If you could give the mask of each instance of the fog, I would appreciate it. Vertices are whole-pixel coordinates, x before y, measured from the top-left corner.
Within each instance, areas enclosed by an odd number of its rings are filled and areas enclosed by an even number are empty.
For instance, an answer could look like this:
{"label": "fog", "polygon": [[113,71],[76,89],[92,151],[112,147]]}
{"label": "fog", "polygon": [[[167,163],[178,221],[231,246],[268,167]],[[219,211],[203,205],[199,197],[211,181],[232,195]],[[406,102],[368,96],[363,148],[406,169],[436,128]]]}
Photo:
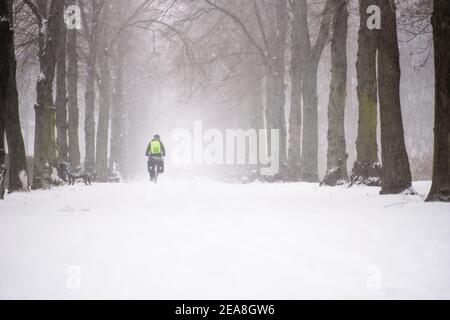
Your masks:
{"label": "fog", "polygon": [[[159,133],[169,152],[167,165],[171,172],[181,169],[172,163],[170,151],[176,144],[171,134],[178,129],[193,130],[195,121],[201,121],[204,129],[253,129],[252,120],[255,116],[255,97],[260,97],[262,105],[266,110],[264,66],[255,47],[240,24],[244,25],[252,38],[263,48],[264,41],[277,41],[267,38],[272,29],[277,28],[273,9],[275,0],[259,1],[259,21],[252,1],[228,1],[219,3],[235,16],[236,20],[203,1],[163,0],[142,1],[108,0],[98,21],[102,27],[98,42],[113,46],[110,39],[119,36],[124,48],[123,67],[123,83],[124,151],[128,177],[137,176],[146,172],[145,149],[155,133]],[[432,36],[420,23],[428,23],[430,13],[423,9],[422,1],[398,1],[399,40],[401,71],[401,105],[405,131],[405,138],[414,180],[431,179],[434,88],[434,66],[430,43]],[[34,104],[36,100],[35,87],[39,72],[37,28],[30,18],[30,10],[20,1],[16,1],[16,38],[20,113],[27,154],[32,156],[34,147]],[[356,158],[355,146],[358,128],[358,111],[356,63],[359,24],[358,3],[351,0],[348,4],[349,16],[347,44],[348,81],[345,114],[345,129],[349,171]],[[318,152],[319,177],[324,177],[327,167],[327,110],[329,99],[331,70],[329,38],[319,63],[318,78],[319,147]],[[88,47],[86,41],[91,26],[92,4],[88,1],[80,1],[88,26],[83,23],[78,33],[77,46],[79,62],[78,98],[80,115],[79,132],[81,159],[85,158],[84,113],[87,70]],[[285,43],[285,126],[289,126],[291,88],[290,67],[292,54],[289,25]],[[316,39],[324,5],[309,0],[309,25],[312,40]],[[230,167],[198,166],[184,166],[181,170],[210,175],[214,171],[230,171]],[[97,74],[96,85],[95,120],[99,115],[99,87],[102,75]],[[115,80],[118,65],[114,54],[109,57],[112,80]],[[267,34],[259,31],[260,26]]]}

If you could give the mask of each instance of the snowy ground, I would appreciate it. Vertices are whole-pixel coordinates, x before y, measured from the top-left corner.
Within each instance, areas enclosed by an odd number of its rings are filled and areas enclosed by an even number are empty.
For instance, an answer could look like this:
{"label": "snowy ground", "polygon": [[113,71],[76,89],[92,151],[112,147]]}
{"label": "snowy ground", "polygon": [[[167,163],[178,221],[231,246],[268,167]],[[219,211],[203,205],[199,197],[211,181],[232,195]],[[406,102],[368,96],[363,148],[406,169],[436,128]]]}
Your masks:
{"label": "snowy ground", "polygon": [[[265,184],[235,185],[198,181],[194,182],[163,179],[159,185],[144,183],[94,185],[90,188],[81,185],[23,194],[13,194],[0,204],[0,298],[70,298],[235,299],[371,298],[450,298],[450,204],[425,204],[420,196],[378,196],[378,188],[323,188],[310,184]],[[429,183],[416,183],[415,189],[423,195],[429,190]]]}

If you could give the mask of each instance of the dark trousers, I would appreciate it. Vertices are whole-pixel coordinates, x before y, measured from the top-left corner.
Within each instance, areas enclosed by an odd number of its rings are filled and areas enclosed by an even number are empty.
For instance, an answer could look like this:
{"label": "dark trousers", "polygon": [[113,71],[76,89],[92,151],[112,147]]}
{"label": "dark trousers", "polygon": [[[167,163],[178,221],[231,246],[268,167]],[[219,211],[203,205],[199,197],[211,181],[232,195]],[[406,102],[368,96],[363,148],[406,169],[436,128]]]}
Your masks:
{"label": "dark trousers", "polygon": [[149,156],[148,163],[148,170],[150,174],[151,178],[153,176],[155,167],[156,165],[159,174],[163,173],[164,171],[164,158],[163,160],[162,156]]}

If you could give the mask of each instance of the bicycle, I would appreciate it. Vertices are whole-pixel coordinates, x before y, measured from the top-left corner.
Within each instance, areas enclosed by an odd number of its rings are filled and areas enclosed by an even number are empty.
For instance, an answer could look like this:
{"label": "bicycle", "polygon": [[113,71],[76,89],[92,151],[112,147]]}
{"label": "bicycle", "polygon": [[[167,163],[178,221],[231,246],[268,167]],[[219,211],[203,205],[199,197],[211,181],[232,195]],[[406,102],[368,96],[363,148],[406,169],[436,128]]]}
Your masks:
{"label": "bicycle", "polygon": [[158,181],[159,176],[162,172],[163,174],[164,162],[164,157],[160,157],[152,156],[150,154],[148,164],[148,169],[150,176],[150,181],[154,182],[156,184]]}

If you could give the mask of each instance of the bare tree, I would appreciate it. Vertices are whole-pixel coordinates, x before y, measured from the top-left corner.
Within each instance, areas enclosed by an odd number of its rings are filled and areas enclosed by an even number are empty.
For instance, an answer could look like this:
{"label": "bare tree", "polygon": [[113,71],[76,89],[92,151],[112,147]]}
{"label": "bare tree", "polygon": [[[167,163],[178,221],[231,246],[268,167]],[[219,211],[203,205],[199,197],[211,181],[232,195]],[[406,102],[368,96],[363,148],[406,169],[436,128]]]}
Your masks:
{"label": "bare tree", "polygon": [[126,167],[124,159],[125,147],[125,120],[126,114],[124,108],[124,67],[126,51],[126,40],[125,35],[120,35],[115,47],[115,53],[113,56],[113,65],[115,69],[113,80],[113,85],[114,87],[112,101],[111,126],[110,149],[110,171],[117,171],[124,175],[126,174]]}
{"label": "bare tree", "polygon": [[302,81],[305,64],[305,58],[304,53],[307,39],[303,36],[300,23],[301,17],[301,10],[299,1],[293,0],[289,1],[292,18],[290,31],[291,49],[291,55],[292,55],[290,67],[291,87],[291,100],[289,120],[289,136],[288,159],[288,176],[290,181],[297,181],[301,179],[301,141],[302,119]]}
{"label": "bare tree", "polygon": [[0,138],[0,165],[4,163],[5,157],[4,137],[6,133],[9,156],[9,192],[21,190],[27,190],[28,186],[27,168],[24,143],[21,128],[19,114],[19,106],[16,79],[16,63],[14,43],[13,10],[12,0],[1,1],[0,8],[0,42],[2,45],[0,48]]}
{"label": "bare tree", "polygon": [[378,114],[377,110],[378,104],[377,73],[377,52],[379,40],[379,30],[375,29],[372,30],[368,28],[367,23],[369,17],[368,10],[368,6],[379,3],[377,1],[365,0],[360,0],[359,4],[360,24],[358,40],[358,58],[356,67],[357,73],[357,92],[359,109],[358,132],[356,144],[357,158],[353,166],[351,174],[351,179],[352,183],[363,184],[375,186],[381,185],[381,171],[379,168],[377,133]]}
{"label": "bare tree", "polygon": [[33,188],[37,189],[47,187],[50,183],[50,177],[52,173],[52,167],[56,167],[57,163],[56,138],[55,127],[56,123],[55,110],[53,99],[53,82],[55,74],[57,47],[59,36],[60,19],[63,19],[64,1],[53,0],[50,4],[45,0],[36,0],[36,3],[29,0],[24,0],[34,15],[39,27],[39,56],[40,74],[36,86],[37,98],[37,102],[35,106],[35,136],[33,182]]}
{"label": "bare tree", "polygon": [[[96,167],[98,180],[102,182],[106,182],[108,177],[108,147],[109,137],[112,90],[112,81],[110,65],[110,45],[109,41],[110,37],[110,32],[108,28],[103,27],[100,34],[98,52],[99,80],[99,88],[100,100],[97,130],[96,145]],[[107,5],[103,11],[103,19],[107,24],[109,21],[111,6]]]}
{"label": "bare tree", "polygon": [[308,23],[308,4],[306,0],[294,0],[298,2],[298,8],[299,12],[298,19],[292,22],[298,25],[300,32],[300,37],[306,40],[300,50],[300,54],[304,56],[305,62],[305,67],[302,73],[302,94],[304,106],[303,113],[302,146],[301,152],[302,152],[301,162],[302,168],[302,180],[309,182],[316,182],[319,180],[318,173],[318,109],[317,74],[319,62],[323,51],[329,39],[329,33],[332,16],[332,1],[326,1],[323,11],[321,25],[315,43],[312,44],[310,30]]}
{"label": "bare tree", "polygon": [[88,20],[87,8],[85,7],[84,2],[80,2],[81,12],[83,23],[83,27],[88,48],[87,67],[87,78],[85,84],[85,118],[84,122],[85,138],[85,167],[89,170],[95,169],[95,159],[96,155],[95,144],[95,97],[96,99],[95,85],[97,58],[98,42],[100,27],[100,16],[106,0],[93,0],[90,10],[90,20]]}
{"label": "bare tree", "polygon": [[404,139],[404,133],[401,109],[400,94],[400,61],[398,43],[396,15],[396,5],[394,0],[380,0],[380,5],[382,12],[381,19],[383,31],[380,34],[380,39],[378,65],[378,81],[380,105],[381,138],[382,154],[382,194],[400,193],[411,187],[412,181],[408,157]]}
{"label": "bare tree", "polygon": [[4,199],[5,190],[6,170],[5,157],[6,159],[5,148],[5,138],[4,125],[3,112],[2,107],[3,109],[3,104],[0,104],[0,200]]}
{"label": "bare tree", "polygon": [[[281,0],[274,2],[276,22],[275,28],[271,28],[268,39],[269,43],[266,50],[269,54],[269,61],[273,62],[267,65],[268,69],[266,75],[267,79],[266,84],[267,85],[266,92],[267,101],[266,104],[266,117],[267,129],[278,129],[280,132],[280,155],[281,173],[285,176],[284,172],[287,158],[287,135],[285,109],[286,96],[285,89],[285,60],[286,42],[288,18],[287,5],[287,0]],[[271,151],[269,143],[269,153]]]}
{"label": "bare tree", "polygon": [[434,152],[433,179],[432,187],[427,199],[429,201],[450,201],[450,55],[448,49],[448,45],[450,42],[450,3],[445,0],[434,0],[434,8],[432,20],[434,40],[435,72],[436,81],[435,104],[435,124],[434,135],[435,133]]}
{"label": "bare tree", "polygon": [[56,96],[55,100],[56,120],[58,162],[64,162],[68,161],[68,134],[67,111],[67,92],[66,69],[66,48],[67,30],[63,19],[58,19],[59,25],[59,33],[57,49],[56,78]]}
{"label": "bare tree", "polygon": [[[282,165],[282,171],[286,163],[287,155],[287,134],[285,110],[285,55],[288,17],[286,0],[278,1],[274,3],[270,3],[268,7],[274,11],[275,17],[275,23],[270,27],[268,33],[263,23],[259,9],[255,1],[254,4],[254,14],[257,16],[259,33],[261,34],[262,44],[258,42],[255,36],[239,16],[232,11],[216,3],[209,0],[203,0],[209,5],[226,15],[235,23],[236,23],[258,53],[264,65],[266,82],[265,94],[266,100],[265,116],[266,120],[266,125],[268,129],[278,129],[280,133],[280,161]],[[268,149],[270,153],[271,146],[268,142]],[[284,179],[285,172],[280,172]]]}
{"label": "bare tree", "polygon": [[[5,104],[7,96],[9,79],[10,68],[9,59],[9,53],[10,49],[7,44],[0,48],[0,120],[0,200],[4,198],[4,187],[6,171],[6,162],[5,164],[6,157],[5,134],[5,114],[6,104]],[[3,18],[0,22],[0,41],[4,41],[9,38],[9,31],[11,28],[11,21]],[[11,1],[3,1],[0,5],[0,17],[11,17]]]}
{"label": "bare tree", "polygon": [[335,0],[333,3],[333,33],[331,49],[331,53],[332,73],[330,95],[328,109],[328,141],[327,164],[327,173],[323,183],[333,185],[348,180],[347,163],[348,155],[346,151],[345,126],[345,111],[347,91],[347,44],[348,22],[348,13],[346,0]]}
{"label": "bare tree", "polygon": [[[79,167],[80,165],[79,128],[79,118],[78,95],[78,83],[79,75],[77,44],[77,29],[69,29],[67,32],[67,90],[68,107],[68,139],[69,161],[73,167]],[[72,5],[76,4],[76,0],[69,0],[67,5]]]}

